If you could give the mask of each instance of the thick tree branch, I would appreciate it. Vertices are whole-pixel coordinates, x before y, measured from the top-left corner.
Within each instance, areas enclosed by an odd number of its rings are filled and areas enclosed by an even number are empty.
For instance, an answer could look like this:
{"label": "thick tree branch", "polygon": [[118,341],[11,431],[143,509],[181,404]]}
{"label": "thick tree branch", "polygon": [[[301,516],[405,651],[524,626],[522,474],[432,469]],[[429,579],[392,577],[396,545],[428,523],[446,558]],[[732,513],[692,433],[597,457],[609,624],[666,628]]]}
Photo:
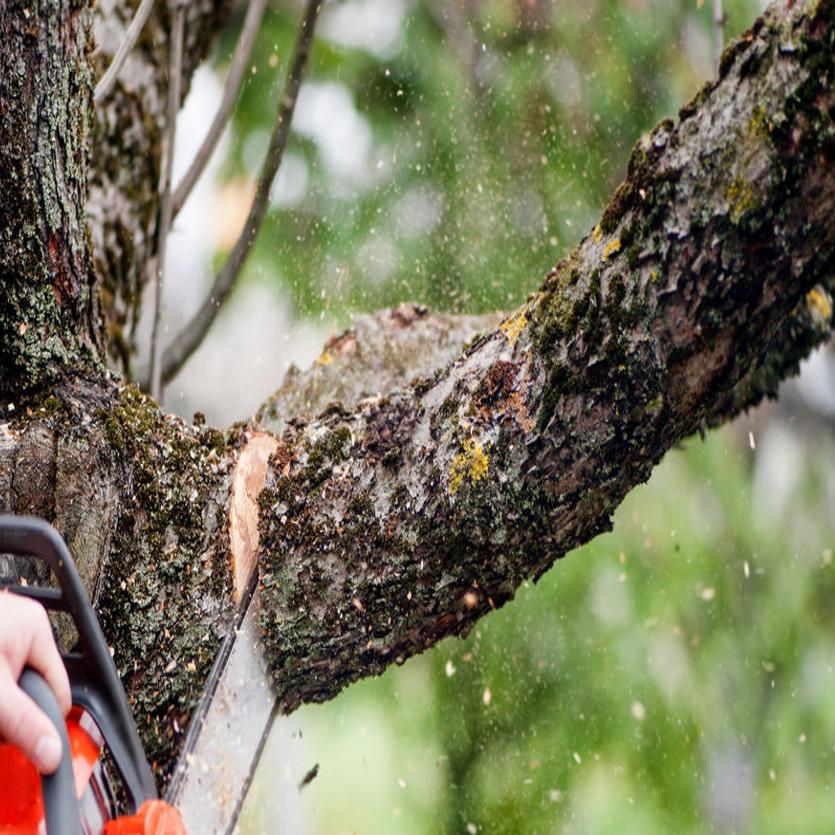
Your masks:
{"label": "thick tree branch", "polygon": [[84,209],[86,195],[89,119],[92,78],[84,58],[91,19],[83,2],[65,3],[52,0],[44,3],[38,23],[26,2],[6,2],[0,15],[0,283],[3,305],[0,315],[0,399],[5,400],[51,382],[73,369],[94,364],[100,353],[102,339]]}
{"label": "thick tree branch", "polygon": [[[776,340],[790,333],[789,321],[816,317],[830,327],[832,311],[826,291],[832,276],[835,230],[829,220],[835,207],[833,47],[835,20],[832,3],[782,3],[725,53],[721,78],[683,109],[679,123],[664,122],[634,150],[628,176],[595,229],[550,275],[536,297],[432,379],[345,410],[335,406],[315,420],[293,421],[285,430],[261,499],[262,584],[265,634],[284,708],[331,696],[347,683],[469,628],[479,616],[506,601],[525,578],[538,576],[562,554],[610,526],[611,513],[631,487],[644,480],[667,449],[728,407],[728,391],[749,403],[764,393],[756,381],[775,360]],[[786,357],[796,357],[794,346],[784,346]]]}
{"label": "thick tree branch", "polygon": [[[50,397],[0,427],[0,507],[7,512],[32,513],[56,524],[68,541],[99,616],[130,699],[150,759],[162,786],[170,773],[194,707],[234,613],[236,593],[231,527],[235,508],[242,503],[234,497],[235,468],[250,439],[242,428],[221,432],[164,416],[154,402],[132,387],[120,387],[99,378],[92,381],[77,380],[56,387]],[[257,543],[257,534],[237,526],[236,543]],[[12,568],[13,576],[26,575],[27,567],[18,560]],[[237,556],[245,563],[248,555],[239,547]]]}
{"label": "thick tree branch", "polygon": [[254,419],[259,427],[280,436],[290,419],[307,420],[316,416],[333,403],[352,411],[362,400],[384,396],[421,378],[427,378],[461,355],[466,344],[480,333],[496,328],[504,316],[497,313],[475,316],[436,313],[421,305],[403,304],[397,308],[356,316],[351,328],[327,341],[322,353],[310,369],[302,371],[291,365],[280,388],[267,399]]}

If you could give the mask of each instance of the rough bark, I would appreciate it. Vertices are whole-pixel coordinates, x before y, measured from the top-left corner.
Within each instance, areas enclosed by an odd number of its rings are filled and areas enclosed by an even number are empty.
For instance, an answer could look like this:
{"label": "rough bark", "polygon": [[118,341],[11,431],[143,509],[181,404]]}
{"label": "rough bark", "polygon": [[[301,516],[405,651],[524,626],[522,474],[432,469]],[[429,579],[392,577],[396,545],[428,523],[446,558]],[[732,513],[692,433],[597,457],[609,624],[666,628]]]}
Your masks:
{"label": "rough bark", "polygon": [[[832,312],[827,290],[833,271],[835,173],[833,169],[833,6],[779,4],[725,54],[720,80],[683,109],[678,122],[664,121],[634,150],[627,177],[592,233],[553,270],[538,293],[496,330],[480,338],[434,379],[357,404],[349,413],[336,406],[316,419],[289,423],[261,497],[261,569],[265,634],[284,707],[331,696],[345,684],[468,628],[485,612],[511,598],[523,579],[537,577],[561,555],[609,527],[612,512],[630,488],[645,479],[666,450],[705,423],[769,393],[773,348],[803,304],[828,327]],[[783,355],[789,364],[796,349],[787,345]]]}
{"label": "rough bark", "polygon": [[4,295],[0,319],[0,399],[13,398],[56,379],[65,368],[86,365],[97,356],[101,342],[96,305],[95,281],[86,233],[85,210],[89,121],[92,76],[85,55],[88,46],[89,14],[82,2],[45,1],[36,13],[26,1],[9,0],[0,16],[0,217],[0,282]]}
{"label": "rough bark", "polygon": [[[0,505],[53,520],[68,538],[93,596],[161,783],[165,781],[235,603],[240,564],[259,552],[265,639],[283,709],[332,696],[347,683],[469,628],[479,616],[509,599],[523,579],[538,576],[567,550],[608,527],[612,509],[673,444],[706,423],[719,421],[763,397],[831,325],[835,202],[835,68],[835,2],[778,3],[725,57],[721,79],[636,147],[626,180],[593,232],[550,273],[539,292],[500,324],[443,318],[410,306],[365,322],[327,347],[315,371],[294,377],[260,412],[258,422],[221,431],[166,416],[142,393],[106,375],[97,359],[95,312],[83,219],[86,147],[47,130],[31,139],[44,102],[61,101],[70,120],[86,109],[91,83],[78,26],[87,12],[52,0],[36,7],[10,3],[0,17],[1,107],[32,153],[45,141],[50,163],[15,174],[17,135],[5,127],[0,150],[2,185],[35,225],[3,219],[2,287],[4,424],[0,424]],[[52,328],[62,347],[39,365],[35,348],[8,350],[13,315],[18,326]],[[62,196],[69,207],[56,226],[43,209],[44,179],[74,171]],[[58,294],[49,262],[51,233],[71,256],[70,294]],[[271,452],[266,487],[247,477],[243,501],[237,494],[244,459],[263,464]],[[7,72],[21,56],[41,85],[14,85]],[[488,329],[458,353],[474,325]],[[393,360],[381,375],[380,355]],[[46,306],[21,301],[36,295]]]}

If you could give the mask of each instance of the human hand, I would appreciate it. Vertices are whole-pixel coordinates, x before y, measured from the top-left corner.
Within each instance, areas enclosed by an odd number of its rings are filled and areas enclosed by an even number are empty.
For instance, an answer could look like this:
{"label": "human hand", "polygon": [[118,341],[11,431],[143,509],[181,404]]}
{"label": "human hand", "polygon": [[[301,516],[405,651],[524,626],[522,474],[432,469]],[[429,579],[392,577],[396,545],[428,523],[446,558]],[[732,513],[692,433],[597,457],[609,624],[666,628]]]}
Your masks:
{"label": "human hand", "polygon": [[69,681],[64,665],[54,641],[46,610],[36,602],[8,592],[0,592],[0,738],[17,746],[36,766],[41,773],[50,774],[57,769],[62,755],[61,741],[55,728],[48,718],[18,686],[18,680],[25,666],[31,667],[43,676],[55,695],[62,712],[66,715],[72,705]]}

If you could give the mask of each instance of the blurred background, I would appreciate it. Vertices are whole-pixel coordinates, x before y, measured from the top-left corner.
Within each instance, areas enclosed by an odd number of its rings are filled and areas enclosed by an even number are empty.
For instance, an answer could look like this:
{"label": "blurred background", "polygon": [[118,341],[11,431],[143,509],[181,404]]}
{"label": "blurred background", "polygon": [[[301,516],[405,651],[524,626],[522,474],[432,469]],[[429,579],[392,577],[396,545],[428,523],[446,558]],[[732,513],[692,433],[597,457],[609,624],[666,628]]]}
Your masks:
{"label": "blurred background", "polygon": [[[277,722],[245,811],[241,833],[362,833],[830,833],[835,831],[835,566],[835,372],[830,352],[821,351],[805,364],[801,378],[784,386],[779,400],[669,454],[650,480],[631,494],[616,515],[614,531],[568,556],[508,606],[484,619],[466,640],[453,639],[375,680],[360,682],[326,705],[307,707]],[[287,156],[274,186],[271,210],[240,284],[203,345],[166,392],[165,407],[189,417],[197,409],[217,424],[247,418],[279,383],[289,364],[309,365],[329,335],[349,323],[351,314],[411,300],[462,313],[512,308],[534,289],[563,252],[589,230],[625,171],[631,145],[661,117],[673,115],[713,73],[716,55],[712,0],[331,0],[323,13]],[[272,124],[300,9],[296,1],[272,0],[238,108],[208,175],[176,221],[167,274],[165,327],[170,338],[195,309],[241,228]],[[233,21],[211,65],[197,73],[178,127],[176,170],[184,171],[217,105],[242,14]],[[729,38],[750,25],[763,6],[760,0],[724,0]],[[299,783],[316,764],[319,774],[300,791]]]}

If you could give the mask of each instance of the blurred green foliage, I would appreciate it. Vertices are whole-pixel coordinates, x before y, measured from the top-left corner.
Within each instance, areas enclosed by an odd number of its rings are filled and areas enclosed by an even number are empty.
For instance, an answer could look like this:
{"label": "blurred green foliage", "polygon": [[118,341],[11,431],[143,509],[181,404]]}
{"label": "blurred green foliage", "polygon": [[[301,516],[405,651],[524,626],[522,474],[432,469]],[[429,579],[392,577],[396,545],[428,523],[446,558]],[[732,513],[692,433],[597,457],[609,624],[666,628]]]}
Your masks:
{"label": "blurred green foliage", "polygon": [[[832,487],[825,456],[808,443],[794,488],[777,513],[766,513],[751,489],[756,454],[738,429],[729,428],[670,454],[648,484],[634,491],[617,513],[615,531],[572,554],[505,608],[483,620],[466,641],[452,640],[373,681],[360,682],[328,705],[300,710],[308,750],[322,768],[303,801],[315,809],[313,831],[328,833],[699,833],[703,832],[826,833],[835,831],[832,779],[835,774],[835,631]],[[325,312],[333,317],[411,299],[447,309],[475,311],[513,306],[536,287],[544,273],[593,223],[623,174],[632,144],[661,117],[672,115],[713,72],[711,4],[687,0],[391,0],[391,14],[405,8],[401,44],[382,57],[372,49],[341,46],[325,26],[313,54],[308,88],[326,92],[337,139],[349,144],[354,166],[335,164],[310,112],[291,142],[288,164],[297,180],[272,210],[247,269],[247,279],[274,282],[288,294],[299,317]],[[232,183],[255,173],[271,125],[297,11],[292,3],[270,9],[235,123],[225,175]],[[248,808],[248,832],[266,831],[276,803],[269,773],[261,773],[261,787]],[[751,24],[759,8],[752,0],[725,0],[729,34]],[[336,106],[352,112],[363,131],[343,134]],[[231,52],[233,32],[219,54]]]}
{"label": "blurred green foliage", "polygon": [[[249,277],[275,282],[288,291],[298,315],[326,312],[336,316],[411,299],[446,310],[477,311],[513,307],[535,288],[560,255],[593,225],[624,173],[632,144],[661,118],[675,113],[710,75],[713,60],[710,0],[700,9],[693,0],[392,0],[375,2],[380,14],[404,12],[402,45],[387,58],[334,43],[322,24],[309,69],[308,88],[332,93],[329,102],[338,104],[337,89],[371,134],[345,136],[342,169],[307,132],[293,138],[286,170],[307,181],[302,194],[271,212],[246,271]],[[227,177],[253,176],[266,146],[299,12],[294,3],[282,3],[269,9],[234,123]],[[751,24],[757,11],[753,0],[725,2],[729,33]],[[334,143],[345,125],[345,105],[332,110]],[[369,5],[363,0],[330,3],[334,12]],[[235,34],[231,31],[219,54],[231,55]]]}

